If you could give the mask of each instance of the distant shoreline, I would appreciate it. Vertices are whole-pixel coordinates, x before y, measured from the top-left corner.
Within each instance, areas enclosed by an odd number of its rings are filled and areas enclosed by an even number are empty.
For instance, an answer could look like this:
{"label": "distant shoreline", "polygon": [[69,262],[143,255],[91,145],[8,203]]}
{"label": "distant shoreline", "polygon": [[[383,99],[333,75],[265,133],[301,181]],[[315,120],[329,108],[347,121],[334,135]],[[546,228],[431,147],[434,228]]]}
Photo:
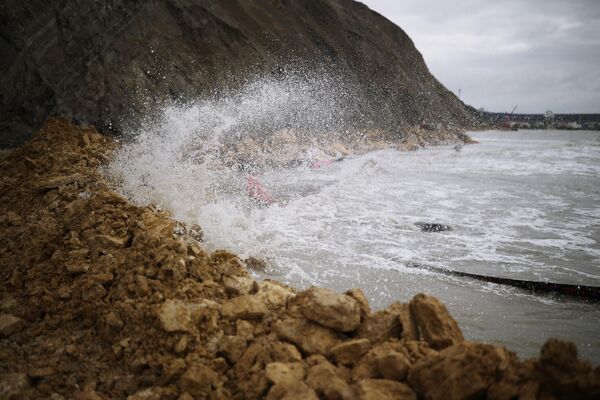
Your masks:
{"label": "distant shoreline", "polygon": [[520,114],[505,112],[501,113],[478,110],[475,114],[483,127],[494,129],[551,129],[574,130],[600,130],[600,113],[571,113],[555,114],[549,111],[543,114]]}

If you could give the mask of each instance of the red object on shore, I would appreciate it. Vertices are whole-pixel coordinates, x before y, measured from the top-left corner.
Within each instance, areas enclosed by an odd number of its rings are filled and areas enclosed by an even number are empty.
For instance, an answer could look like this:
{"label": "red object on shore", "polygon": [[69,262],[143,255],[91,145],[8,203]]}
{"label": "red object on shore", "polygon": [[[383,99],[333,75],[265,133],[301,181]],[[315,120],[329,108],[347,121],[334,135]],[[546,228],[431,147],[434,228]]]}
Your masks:
{"label": "red object on shore", "polygon": [[248,196],[256,200],[265,205],[270,205],[275,202],[271,194],[262,184],[258,179],[252,176],[246,176],[246,183],[248,191]]}
{"label": "red object on shore", "polygon": [[310,168],[313,169],[317,169],[325,167],[331,165],[333,162],[333,160],[328,159],[324,159],[322,160],[318,160],[314,161],[310,164]]}

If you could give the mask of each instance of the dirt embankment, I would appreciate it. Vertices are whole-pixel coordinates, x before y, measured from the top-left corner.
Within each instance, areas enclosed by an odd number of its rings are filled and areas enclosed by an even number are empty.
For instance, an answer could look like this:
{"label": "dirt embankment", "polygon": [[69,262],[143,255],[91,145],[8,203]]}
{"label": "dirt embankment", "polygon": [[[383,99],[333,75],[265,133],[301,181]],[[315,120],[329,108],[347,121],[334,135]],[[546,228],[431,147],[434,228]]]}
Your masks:
{"label": "dirt embankment", "polygon": [[539,359],[522,361],[505,348],[465,341],[459,327],[438,299],[418,294],[409,303],[397,303],[373,313],[359,288],[340,295],[317,287],[300,292],[274,281],[254,281],[236,255],[221,251],[208,254],[194,238],[194,231],[175,227],[169,216],[152,207],[138,208],[111,190],[96,169],[109,158],[115,143],[91,129],[82,129],[60,119],[51,119],[34,138],[16,150],[0,155],[0,277],[2,281],[0,320],[0,398],[157,399],[247,398],[290,399],[489,399],[538,398],[592,399],[600,397],[600,369],[578,359],[574,344],[551,340],[543,346]]}

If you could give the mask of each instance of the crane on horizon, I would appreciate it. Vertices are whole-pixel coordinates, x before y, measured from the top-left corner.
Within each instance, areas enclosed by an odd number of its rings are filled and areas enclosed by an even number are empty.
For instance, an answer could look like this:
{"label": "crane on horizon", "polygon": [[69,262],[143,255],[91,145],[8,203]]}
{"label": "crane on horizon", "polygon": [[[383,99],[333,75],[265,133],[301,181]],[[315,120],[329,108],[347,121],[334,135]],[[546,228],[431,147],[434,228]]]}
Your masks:
{"label": "crane on horizon", "polygon": [[516,110],[518,106],[518,104],[514,106],[510,113],[507,114],[504,121],[503,128],[507,130],[511,129],[511,116],[513,115]]}

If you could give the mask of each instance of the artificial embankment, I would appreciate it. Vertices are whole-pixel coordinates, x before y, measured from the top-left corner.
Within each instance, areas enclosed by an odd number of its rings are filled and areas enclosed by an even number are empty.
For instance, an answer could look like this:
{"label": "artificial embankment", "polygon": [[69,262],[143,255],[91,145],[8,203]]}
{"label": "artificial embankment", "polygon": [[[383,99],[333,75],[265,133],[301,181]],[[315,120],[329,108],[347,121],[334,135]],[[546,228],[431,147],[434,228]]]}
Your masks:
{"label": "artificial embankment", "polygon": [[301,292],[275,281],[255,282],[237,256],[223,251],[208,253],[195,238],[194,231],[178,225],[155,207],[137,207],[113,191],[98,170],[109,159],[117,144],[91,129],[77,127],[62,119],[51,119],[31,140],[15,150],[0,155],[0,278],[2,282],[0,321],[0,398],[157,399],[231,398],[306,399],[488,399],[539,398],[591,399],[600,397],[600,369],[578,359],[574,344],[551,339],[542,347],[539,359],[520,361],[514,353],[494,345],[468,342],[442,303],[422,293],[406,303],[396,302],[384,310],[373,312],[359,288],[339,294],[315,287]]}

